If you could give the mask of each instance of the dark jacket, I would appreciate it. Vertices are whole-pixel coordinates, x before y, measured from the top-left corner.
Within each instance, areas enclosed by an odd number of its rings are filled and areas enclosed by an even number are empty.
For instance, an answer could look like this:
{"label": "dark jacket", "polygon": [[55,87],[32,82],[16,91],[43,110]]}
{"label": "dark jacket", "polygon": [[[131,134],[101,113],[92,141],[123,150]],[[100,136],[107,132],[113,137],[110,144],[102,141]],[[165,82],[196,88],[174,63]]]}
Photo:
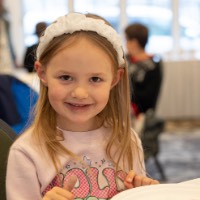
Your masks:
{"label": "dark jacket", "polygon": [[131,92],[131,102],[136,105],[139,113],[143,112],[144,114],[147,110],[151,109],[155,109],[160,90],[161,85],[162,81],[162,62],[161,58],[157,55],[154,55],[145,60],[139,61],[135,61],[129,57],[127,57],[127,58],[129,65],[129,73]]}
{"label": "dark jacket", "polygon": [[25,53],[24,60],[24,68],[26,68],[28,72],[33,72],[34,70],[34,65],[36,58],[35,60],[36,56],[36,51],[38,44],[34,44],[29,47],[27,47],[27,49]]}

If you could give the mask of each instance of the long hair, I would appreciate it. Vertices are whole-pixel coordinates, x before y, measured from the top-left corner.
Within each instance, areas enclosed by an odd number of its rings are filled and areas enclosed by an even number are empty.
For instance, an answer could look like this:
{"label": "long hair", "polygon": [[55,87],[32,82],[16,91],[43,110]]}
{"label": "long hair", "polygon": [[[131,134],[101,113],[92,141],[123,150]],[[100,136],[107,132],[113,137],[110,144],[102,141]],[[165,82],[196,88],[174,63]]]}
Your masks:
{"label": "long hair", "polygon": [[[120,161],[130,169],[133,169],[133,159],[138,153],[138,145],[136,139],[134,145],[131,138],[130,107],[130,96],[127,67],[126,62],[123,67],[124,73],[117,85],[114,86],[111,90],[109,99],[107,105],[99,115],[99,117],[103,122],[104,125],[112,127],[112,133],[106,148],[106,154],[115,164],[118,169]],[[60,165],[59,154],[66,154],[74,158],[78,158],[75,154],[61,144],[59,138],[59,133],[56,127],[56,113],[49,102],[48,95],[48,88],[41,83],[40,84],[40,93],[35,112],[35,119],[33,125],[33,135],[39,145],[46,149],[57,171],[59,171]],[[72,34],[64,34],[53,39],[42,53],[40,59],[40,63],[45,67],[53,56],[55,56],[59,51],[72,45],[80,39],[84,37],[93,42],[105,51],[109,56],[113,64],[113,69],[115,75],[119,67],[116,51],[110,42],[105,38],[92,31],[79,31]],[[114,158],[111,152],[112,147],[117,145],[117,152],[114,153],[118,156]]]}

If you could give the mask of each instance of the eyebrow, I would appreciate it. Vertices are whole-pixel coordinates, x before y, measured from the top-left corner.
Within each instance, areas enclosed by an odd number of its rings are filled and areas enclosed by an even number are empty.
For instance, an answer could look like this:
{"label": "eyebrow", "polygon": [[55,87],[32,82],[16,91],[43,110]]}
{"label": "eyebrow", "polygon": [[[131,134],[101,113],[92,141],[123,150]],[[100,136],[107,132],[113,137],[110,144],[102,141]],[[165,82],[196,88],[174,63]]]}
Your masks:
{"label": "eyebrow", "polygon": [[93,76],[101,76],[107,74],[105,73],[99,72],[101,73],[89,73]]}
{"label": "eyebrow", "polygon": [[[104,76],[107,74],[104,72],[90,72],[85,75],[92,76]],[[72,75],[76,74],[77,73],[72,72],[65,70],[67,71],[63,70],[59,70],[57,73],[67,74]]]}
{"label": "eyebrow", "polygon": [[61,73],[68,74],[72,74],[72,72],[67,71],[63,70],[59,70],[56,72]]}

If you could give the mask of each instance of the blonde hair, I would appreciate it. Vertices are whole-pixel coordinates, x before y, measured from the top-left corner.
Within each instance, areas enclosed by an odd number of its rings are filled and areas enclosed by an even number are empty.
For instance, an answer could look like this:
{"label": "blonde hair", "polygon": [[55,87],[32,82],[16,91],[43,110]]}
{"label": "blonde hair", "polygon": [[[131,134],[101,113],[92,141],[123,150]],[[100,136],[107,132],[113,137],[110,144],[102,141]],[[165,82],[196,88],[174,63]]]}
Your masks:
{"label": "blonde hair", "polygon": [[[130,106],[130,96],[128,76],[127,67],[126,62],[123,67],[124,73],[117,85],[113,87],[110,93],[110,97],[108,103],[104,109],[100,114],[99,112],[99,117],[103,120],[104,124],[112,126],[112,134],[106,148],[106,153],[109,158],[114,162],[117,168],[119,167],[119,162],[123,162],[129,169],[133,169],[133,159],[135,156],[140,158],[138,154],[138,146],[136,138],[133,145],[131,137]],[[66,154],[74,158],[78,158],[75,154],[66,148],[59,142],[58,136],[58,131],[56,128],[56,113],[52,107],[48,99],[48,88],[41,83],[40,84],[40,93],[35,112],[35,119],[33,125],[33,135],[37,142],[41,144],[41,146],[45,147],[57,171],[59,171],[60,166],[59,155],[62,154]],[[78,41],[79,38],[85,37],[93,42],[105,51],[106,51],[113,63],[114,69],[114,74],[116,74],[119,67],[117,56],[118,56],[116,51],[112,44],[105,38],[92,31],[79,31],[72,34],[65,34],[57,37],[52,40],[43,52],[40,57],[40,62],[43,66],[47,65],[50,59],[62,49]],[[113,159],[111,152],[112,147],[117,144],[117,159]],[[89,17],[93,17],[90,13]]]}

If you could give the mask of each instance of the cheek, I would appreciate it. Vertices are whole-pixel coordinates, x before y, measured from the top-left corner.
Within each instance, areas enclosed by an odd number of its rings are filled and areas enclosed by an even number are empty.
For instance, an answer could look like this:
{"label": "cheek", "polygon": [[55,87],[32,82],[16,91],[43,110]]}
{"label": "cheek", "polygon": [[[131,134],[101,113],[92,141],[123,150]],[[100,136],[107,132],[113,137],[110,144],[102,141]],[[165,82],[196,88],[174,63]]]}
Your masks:
{"label": "cheek", "polygon": [[48,90],[48,94],[49,100],[51,104],[54,104],[62,99],[63,99],[63,93],[60,88],[57,88],[55,84],[52,88],[52,86],[49,86]]}
{"label": "cheek", "polygon": [[110,87],[106,87],[108,88],[103,89],[97,93],[96,93],[98,97],[99,101],[100,102],[104,104],[106,103],[106,105],[109,99],[110,91]]}

